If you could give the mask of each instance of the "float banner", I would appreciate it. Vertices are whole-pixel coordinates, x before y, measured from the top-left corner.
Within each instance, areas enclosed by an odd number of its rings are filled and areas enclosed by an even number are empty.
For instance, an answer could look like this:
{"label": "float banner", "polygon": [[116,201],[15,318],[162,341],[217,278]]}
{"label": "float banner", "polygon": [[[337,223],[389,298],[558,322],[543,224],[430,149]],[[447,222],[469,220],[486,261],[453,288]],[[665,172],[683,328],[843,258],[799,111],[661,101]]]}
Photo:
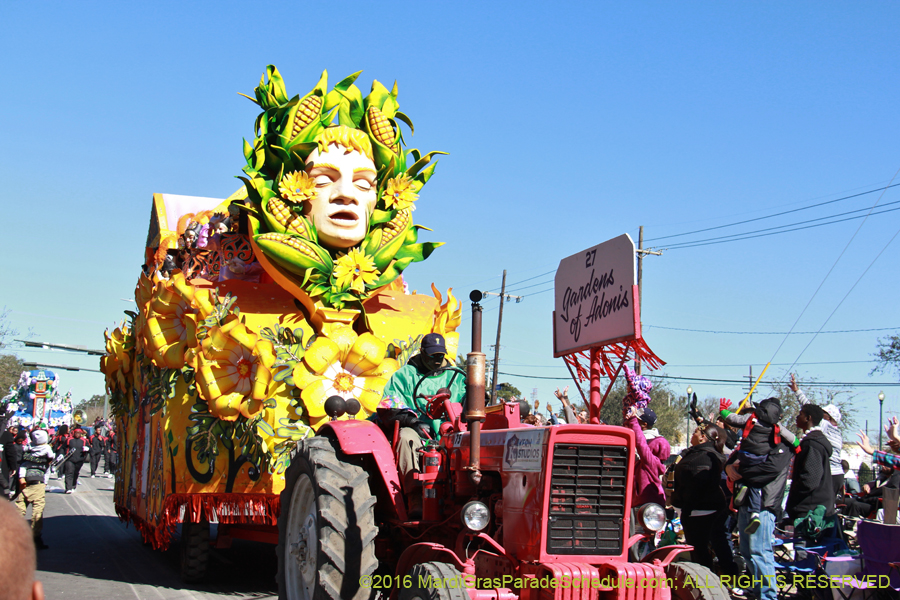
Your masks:
{"label": "float banner", "polygon": [[587,348],[634,339],[639,333],[639,309],[634,295],[635,285],[635,244],[627,233],[564,259],[560,263],[555,276],[554,344],[554,356],[558,357]]}

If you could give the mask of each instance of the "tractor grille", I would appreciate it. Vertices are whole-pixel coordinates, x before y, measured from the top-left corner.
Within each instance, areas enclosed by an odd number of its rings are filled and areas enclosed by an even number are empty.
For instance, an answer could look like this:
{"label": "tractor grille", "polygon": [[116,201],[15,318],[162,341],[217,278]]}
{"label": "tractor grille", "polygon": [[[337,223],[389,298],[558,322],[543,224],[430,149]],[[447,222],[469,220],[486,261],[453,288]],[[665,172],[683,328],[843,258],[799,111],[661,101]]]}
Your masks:
{"label": "tractor grille", "polygon": [[616,555],[621,553],[625,504],[628,461],[627,449],[622,446],[608,446],[556,443],[553,452],[547,548],[548,553],[567,555]]}

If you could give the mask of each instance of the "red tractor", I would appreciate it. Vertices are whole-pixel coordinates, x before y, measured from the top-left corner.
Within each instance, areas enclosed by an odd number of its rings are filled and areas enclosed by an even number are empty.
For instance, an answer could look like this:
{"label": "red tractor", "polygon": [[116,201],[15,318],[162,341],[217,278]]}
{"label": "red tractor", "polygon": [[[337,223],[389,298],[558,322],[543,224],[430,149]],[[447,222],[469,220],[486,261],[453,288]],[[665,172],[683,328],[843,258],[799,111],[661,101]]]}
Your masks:
{"label": "red tractor", "polygon": [[[430,399],[430,416],[444,418],[440,438],[426,443],[422,451],[422,517],[412,521],[396,463],[392,437],[370,420],[334,420],[298,446],[287,471],[279,521],[278,574],[280,598],[296,600],[383,598],[461,600],[567,599],[716,600],[730,597],[712,572],[698,564],[672,561],[690,546],[660,547],[637,562],[629,561],[629,549],[665,526],[665,513],[659,505],[632,506],[634,432],[622,427],[586,424],[534,427],[521,424],[518,403],[484,406],[484,354],[468,354],[466,409],[441,392]],[[334,419],[348,409],[338,400],[326,408]]]}

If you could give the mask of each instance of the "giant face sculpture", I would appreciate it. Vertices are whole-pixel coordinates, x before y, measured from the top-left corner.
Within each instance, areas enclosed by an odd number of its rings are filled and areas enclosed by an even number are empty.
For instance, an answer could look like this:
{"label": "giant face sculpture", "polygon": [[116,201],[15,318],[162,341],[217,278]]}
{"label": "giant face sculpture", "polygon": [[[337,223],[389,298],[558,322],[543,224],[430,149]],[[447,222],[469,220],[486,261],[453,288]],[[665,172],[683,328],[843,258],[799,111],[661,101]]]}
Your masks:
{"label": "giant face sculpture", "polygon": [[316,195],[306,203],[303,213],[317,228],[319,244],[334,249],[345,249],[359,244],[366,236],[369,219],[377,202],[376,181],[376,169],[373,161],[356,150],[332,143],[323,154],[318,148],[309,155],[306,164],[306,171],[315,183]]}

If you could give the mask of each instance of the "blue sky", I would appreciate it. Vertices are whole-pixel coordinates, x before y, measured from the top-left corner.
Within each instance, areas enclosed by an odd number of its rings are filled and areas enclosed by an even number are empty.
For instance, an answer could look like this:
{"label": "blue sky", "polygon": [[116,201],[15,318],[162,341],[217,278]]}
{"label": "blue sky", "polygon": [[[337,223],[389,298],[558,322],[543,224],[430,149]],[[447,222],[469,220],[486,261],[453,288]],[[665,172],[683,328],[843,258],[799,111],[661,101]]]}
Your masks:
{"label": "blue sky", "polygon": [[[727,243],[676,249],[675,243],[787,224],[899,201],[900,187],[707,234],[653,239],[765,216],[887,186],[900,167],[900,122],[897,118],[900,7],[887,3],[758,2],[430,3],[47,2],[36,5],[5,3],[0,8],[0,168],[5,224],[0,302],[11,310],[12,323],[43,341],[101,347],[103,329],[121,318],[139,271],[153,192],[225,198],[239,186],[242,138],[251,136],[257,107],[236,93],[251,93],[268,63],[279,66],[290,94],[306,94],[326,68],[333,82],[362,68],[359,84],[366,92],[373,79],[399,84],[401,107],[415,122],[414,148],[448,151],[419,200],[416,221],[435,230],[429,239],[448,243],[405,274],[412,287],[425,292],[432,281],[465,297],[471,289],[498,289],[503,268],[525,299],[504,311],[501,373],[562,378],[567,373],[551,351],[552,272],[562,258],[627,231],[636,239],[640,224],[653,247],[674,247],[645,261],[643,318],[647,342],[669,365],[662,370],[680,392],[690,381],[700,396],[742,397],[742,385],[698,382],[702,379],[738,380],[775,358],[767,377],[781,378],[793,361],[802,380],[885,383],[886,408],[900,411],[900,390],[893,375],[869,375],[877,337],[898,330],[897,242],[888,246],[837,311],[838,304],[900,227],[900,212],[871,216],[847,248],[861,220]],[[61,387],[83,398],[102,391],[101,375],[63,372]],[[502,375],[523,391],[545,400],[561,381]],[[855,386],[858,420],[877,420],[877,387]],[[802,355],[811,335],[753,335],[678,331],[788,332],[809,303],[795,331],[886,330],[819,335]],[[93,359],[24,349],[19,355],[32,360],[97,368]],[[485,303],[485,340],[495,338],[497,299]]]}

